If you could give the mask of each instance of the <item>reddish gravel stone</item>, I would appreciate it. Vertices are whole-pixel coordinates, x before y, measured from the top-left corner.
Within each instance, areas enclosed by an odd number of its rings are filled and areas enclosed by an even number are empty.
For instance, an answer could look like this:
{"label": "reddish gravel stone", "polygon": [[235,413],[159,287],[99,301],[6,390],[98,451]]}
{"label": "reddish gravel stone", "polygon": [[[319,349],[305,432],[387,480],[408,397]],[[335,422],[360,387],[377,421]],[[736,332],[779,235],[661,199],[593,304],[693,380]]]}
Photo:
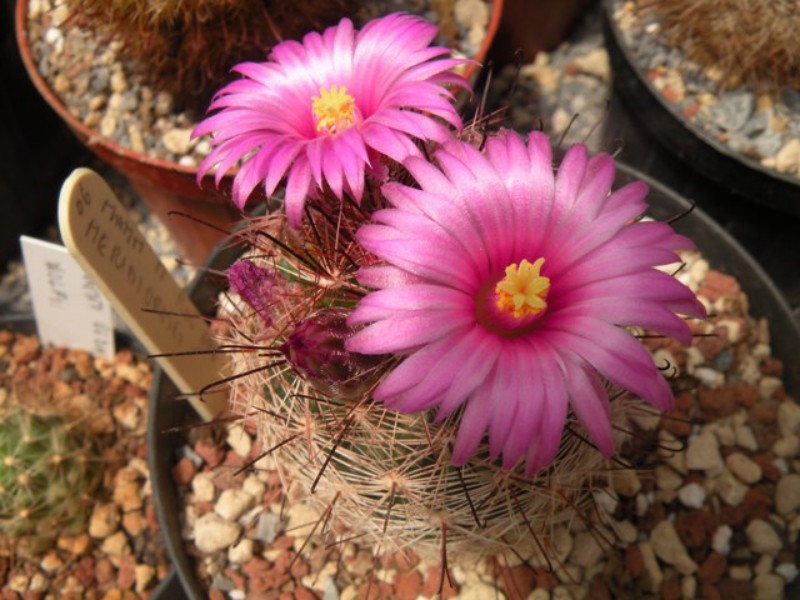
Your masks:
{"label": "reddish gravel stone", "polygon": [[308,563],[303,560],[299,558],[292,565],[290,569],[291,576],[296,580],[299,580],[303,577],[309,574],[310,570]]}
{"label": "reddish gravel stone", "polygon": [[90,587],[95,581],[95,561],[93,557],[89,556],[85,556],[80,559],[75,569],[73,569],[72,573],[84,587]]}
{"label": "reddish gravel stone", "polygon": [[213,504],[210,502],[198,502],[193,505],[197,517],[201,516],[212,511],[213,509]]}
{"label": "reddish gravel stone", "polygon": [[681,596],[681,581],[676,577],[672,577],[665,580],[661,587],[661,596],[662,600],[680,600]]}
{"label": "reddish gravel stone", "polygon": [[154,531],[160,530],[160,525],[158,521],[155,507],[153,503],[148,503],[145,508],[145,516],[148,527],[149,528]]}
{"label": "reddish gravel stone", "polygon": [[189,485],[191,482],[197,471],[196,467],[188,458],[184,457],[172,468],[172,476],[174,481],[179,485]]}
{"label": "reddish gravel stone", "polygon": [[747,508],[748,516],[748,520],[751,521],[755,519],[759,519],[768,520],[774,503],[772,495],[759,490],[751,488],[746,494],[742,504]]}
{"label": "reddish gravel stone", "polygon": [[674,526],[682,542],[689,548],[703,548],[707,547],[716,528],[716,521],[714,517],[708,510],[700,509],[679,515],[675,520]]}
{"label": "reddish gravel stone", "polygon": [[721,598],[725,600],[752,600],[755,596],[755,586],[752,581],[742,580],[736,580],[727,578],[720,581],[717,587]]}
{"label": "reddish gravel stone", "polygon": [[[424,583],[422,595],[432,597],[439,592],[440,580],[442,580],[440,567],[432,567],[428,569]],[[457,590],[451,586],[450,582],[445,575],[443,582],[442,592],[440,596],[441,600],[457,596]]]}
{"label": "reddish gravel stone", "polygon": [[710,584],[705,584],[700,587],[700,593],[703,600],[723,600],[720,593],[714,585]]}
{"label": "reddish gravel stone", "polygon": [[418,570],[413,569],[409,571],[399,571],[395,578],[394,583],[395,593],[398,600],[414,600],[422,593],[423,583],[422,576]]}
{"label": "reddish gravel stone", "polygon": [[719,520],[720,524],[726,524],[734,528],[744,524],[747,520],[748,513],[747,508],[742,505],[732,506],[725,505],[720,507],[719,516]]}
{"label": "reddish gravel stone", "polygon": [[121,589],[126,590],[132,588],[135,582],[135,571],[136,563],[134,557],[131,555],[123,555],[120,560],[117,576],[117,586]]}
{"label": "reddish gravel stone", "polygon": [[724,296],[736,296],[741,292],[741,288],[735,278],[712,269],[707,274],[700,289],[699,288],[698,294],[713,302]]}
{"label": "reddish gravel stone", "polygon": [[560,584],[556,576],[550,571],[542,569],[537,569],[535,572],[536,584],[536,588],[541,588],[548,591],[551,591]]}
{"label": "reddish gravel stone", "polygon": [[95,564],[95,577],[100,586],[104,586],[113,580],[114,574],[114,567],[108,559],[102,559]]}
{"label": "reddish gravel stone", "polygon": [[535,572],[525,564],[512,567],[500,567],[499,580],[509,600],[526,599],[534,588]]}
{"label": "reddish gravel stone", "polygon": [[271,548],[283,550],[287,549],[292,548],[294,542],[293,538],[285,534],[275,539]]}
{"label": "reddish gravel stone", "polygon": [[769,424],[774,423],[776,419],[775,411],[767,407],[759,405],[754,405],[749,411],[750,418],[762,423]]}
{"label": "reddish gravel stone", "polygon": [[773,376],[783,378],[784,366],[782,361],[772,356],[768,356],[763,359],[761,363],[761,371],[764,376]]}
{"label": "reddish gravel stone", "polygon": [[411,551],[407,551],[403,552],[400,552],[385,554],[380,557],[382,568],[393,568],[400,572],[405,571],[409,571],[418,565],[420,561],[419,556],[415,553]]}
{"label": "reddish gravel stone", "polygon": [[222,448],[211,439],[207,438],[202,438],[194,444],[194,450],[205,462],[212,469],[220,465],[225,457],[225,450]]}
{"label": "reddish gravel stone", "polygon": [[612,596],[609,590],[603,573],[597,573],[588,584],[588,593],[586,597],[589,600],[612,600]]}
{"label": "reddish gravel stone", "polygon": [[245,577],[240,573],[238,569],[230,568],[226,568],[223,573],[227,577],[232,581],[235,589],[245,589]]}
{"label": "reddish gravel stone", "polygon": [[772,456],[765,454],[757,455],[751,457],[753,461],[757,463],[761,467],[763,476],[766,479],[770,481],[777,482],[782,476],[781,472],[775,464],[774,464]]}
{"label": "reddish gravel stone", "polygon": [[692,422],[687,412],[685,412],[676,408],[665,414],[662,418],[661,425],[662,429],[667,431],[678,437],[686,437],[691,433],[692,427]]}
{"label": "reddish gravel stone", "polygon": [[723,417],[732,415],[735,411],[737,407],[736,397],[732,389],[726,386],[715,389],[710,389],[702,387],[698,389],[698,402],[700,407],[707,416],[716,419]]}
{"label": "reddish gravel stone", "polygon": [[211,589],[209,593],[209,600],[226,600],[226,597],[224,593],[217,589]]}
{"label": "reddish gravel stone", "polygon": [[743,382],[736,382],[731,388],[738,404],[750,408],[759,400],[759,393],[757,388],[750,384]]}
{"label": "reddish gravel stone", "polygon": [[626,547],[625,560],[626,568],[633,578],[637,578],[642,574],[643,568],[643,559],[638,544],[633,544]]}
{"label": "reddish gravel stone", "polygon": [[2,588],[2,596],[3,600],[19,600],[19,595],[6,586],[6,587]]}
{"label": "reddish gravel stone", "polygon": [[727,568],[727,561],[724,555],[712,551],[699,567],[696,575],[697,579],[701,583],[714,583],[720,580]]}

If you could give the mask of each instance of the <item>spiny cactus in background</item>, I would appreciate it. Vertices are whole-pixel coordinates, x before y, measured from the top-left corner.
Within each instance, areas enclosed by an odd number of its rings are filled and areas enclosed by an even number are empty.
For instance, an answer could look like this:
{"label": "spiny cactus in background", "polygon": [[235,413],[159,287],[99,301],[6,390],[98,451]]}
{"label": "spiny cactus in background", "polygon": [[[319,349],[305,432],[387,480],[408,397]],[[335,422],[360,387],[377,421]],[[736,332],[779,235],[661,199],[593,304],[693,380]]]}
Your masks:
{"label": "spiny cactus in background", "polygon": [[800,46],[797,42],[800,25],[800,4],[795,0],[659,0],[645,3],[660,19],[666,37],[672,44],[685,50],[690,57],[706,67],[717,68],[721,85],[734,86],[744,82],[757,85],[781,85],[800,86]]}
{"label": "spiny cactus in background", "polygon": [[66,0],[71,12],[71,22],[108,39],[116,38],[122,42],[120,51],[123,57],[131,60],[156,88],[171,92],[179,105],[200,111],[207,106],[210,96],[229,76],[230,67],[241,61],[265,59],[272,45],[281,40],[298,38],[308,31],[332,24],[342,16],[356,13],[362,0]]}
{"label": "spiny cactus in background", "polygon": [[99,453],[94,437],[75,424],[56,417],[43,417],[30,414],[16,405],[0,417],[0,541],[13,543],[33,554],[51,547],[60,534],[72,535],[84,531],[102,481],[104,471],[98,459]]}

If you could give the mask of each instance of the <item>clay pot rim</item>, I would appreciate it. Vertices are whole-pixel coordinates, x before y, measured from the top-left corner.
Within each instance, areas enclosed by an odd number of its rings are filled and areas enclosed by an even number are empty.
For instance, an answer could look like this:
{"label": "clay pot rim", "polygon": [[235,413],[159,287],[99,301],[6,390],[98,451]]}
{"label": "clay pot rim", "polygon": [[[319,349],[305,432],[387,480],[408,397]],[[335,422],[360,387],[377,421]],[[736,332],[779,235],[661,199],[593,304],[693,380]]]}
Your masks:
{"label": "clay pot rim", "polygon": [[[101,135],[96,131],[86,125],[69,111],[58,95],[54,92],[40,72],[33,60],[27,26],[27,17],[29,0],[16,0],[15,29],[19,51],[24,65],[29,77],[38,91],[50,106],[88,147],[101,146],[118,156],[146,164],[156,168],[174,172],[196,178],[198,166],[185,166],[165,159],[152,157],[135,151]],[[472,84],[476,80],[498,31],[503,11],[504,0],[491,0],[491,17],[484,37],[476,55],[467,66],[464,75]],[[207,175],[205,179],[210,180],[214,173]],[[233,177],[229,174],[224,178],[228,179]]]}

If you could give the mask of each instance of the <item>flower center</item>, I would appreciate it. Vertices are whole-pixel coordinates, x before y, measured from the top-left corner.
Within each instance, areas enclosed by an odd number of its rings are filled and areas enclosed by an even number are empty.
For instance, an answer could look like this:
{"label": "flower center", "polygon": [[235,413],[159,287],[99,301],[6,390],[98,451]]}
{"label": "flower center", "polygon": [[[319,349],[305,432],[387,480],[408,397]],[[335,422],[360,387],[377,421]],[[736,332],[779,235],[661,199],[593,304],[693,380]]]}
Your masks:
{"label": "flower center", "polygon": [[346,86],[333,85],[328,88],[320,87],[320,95],[312,98],[312,110],[316,123],[316,131],[320,133],[335,135],[351,127],[354,123],[356,107],[354,98],[348,94]]}
{"label": "flower center", "polygon": [[541,256],[533,264],[524,258],[519,265],[514,263],[505,268],[505,277],[496,284],[495,291],[497,308],[519,319],[529,315],[537,315],[548,307],[545,299],[549,291],[550,285],[550,279],[541,275],[540,270],[545,259]]}

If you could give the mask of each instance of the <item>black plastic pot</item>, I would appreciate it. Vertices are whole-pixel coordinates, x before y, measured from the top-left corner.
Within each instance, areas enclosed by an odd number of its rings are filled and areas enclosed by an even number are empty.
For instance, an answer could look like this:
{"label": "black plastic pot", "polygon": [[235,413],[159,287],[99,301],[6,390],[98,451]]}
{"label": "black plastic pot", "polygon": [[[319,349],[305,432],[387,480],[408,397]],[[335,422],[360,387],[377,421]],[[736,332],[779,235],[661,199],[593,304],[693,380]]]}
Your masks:
{"label": "black plastic pot", "polygon": [[[675,224],[676,229],[692,238],[713,267],[736,278],[749,298],[754,317],[767,317],[771,326],[773,355],[785,360],[785,384],[790,393],[800,394],[800,363],[788,359],[800,356],[800,327],[778,289],[764,271],[736,241],[713,220],[698,208]],[[177,489],[171,477],[171,467],[177,460],[175,450],[186,441],[180,432],[164,433],[175,427],[183,427],[198,420],[188,403],[175,401],[176,389],[160,369],[156,367],[150,396],[149,457],[155,504],[170,556],[189,598],[199,600],[207,597],[207,592],[200,586],[191,560],[185,550],[180,527]],[[691,206],[687,200],[632,168],[618,163],[617,185],[633,180],[645,180],[651,187],[649,201],[653,218],[664,220],[686,211]],[[202,274],[189,285],[189,294],[202,313],[211,315],[218,290],[218,278]],[[225,269],[241,254],[242,248],[222,245],[206,265],[210,270]]]}
{"label": "black plastic pot", "polygon": [[[179,599],[183,597],[183,592],[177,571],[173,568],[154,590],[150,600],[168,600]],[[0,329],[28,335],[36,334],[36,324],[32,316],[28,315],[0,316]],[[146,352],[136,339],[124,333],[115,332],[115,344],[117,348],[130,348],[141,354],[146,354]],[[151,473],[151,478],[156,473],[151,462],[149,466]],[[166,531],[162,525],[162,531]]]}
{"label": "black plastic pot", "polygon": [[631,51],[626,45],[612,15],[612,3],[606,1],[604,15],[604,33],[614,76],[615,88],[643,126],[669,151],[683,161],[685,165],[729,190],[767,207],[800,216],[800,180],[764,167],[757,161],[739,153],[717,140],[700,127],[692,123],[664,98],[648,79]]}
{"label": "black plastic pot", "polygon": [[[172,477],[172,466],[176,463],[176,449],[185,443],[185,426],[200,422],[200,418],[187,401],[174,400],[178,393],[177,388],[158,366],[154,363],[153,381],[149,396],[148,457],[155,507],[167,550],[182,587],[171,599],[190,598],[194,600],[204,600],[208,595],[198,581],[191,558],[186,553],[181,531],[178,491]],[[216,307],[216,296],[220,289],[219,280],[202,269],[187,288],[187,292],[201,313],[207,315],[213,314]],[[209,270],[224,270],[243,252],[242,247],[222,242],[204,265]],[[173,428],[183,428],[176,432]]]}

